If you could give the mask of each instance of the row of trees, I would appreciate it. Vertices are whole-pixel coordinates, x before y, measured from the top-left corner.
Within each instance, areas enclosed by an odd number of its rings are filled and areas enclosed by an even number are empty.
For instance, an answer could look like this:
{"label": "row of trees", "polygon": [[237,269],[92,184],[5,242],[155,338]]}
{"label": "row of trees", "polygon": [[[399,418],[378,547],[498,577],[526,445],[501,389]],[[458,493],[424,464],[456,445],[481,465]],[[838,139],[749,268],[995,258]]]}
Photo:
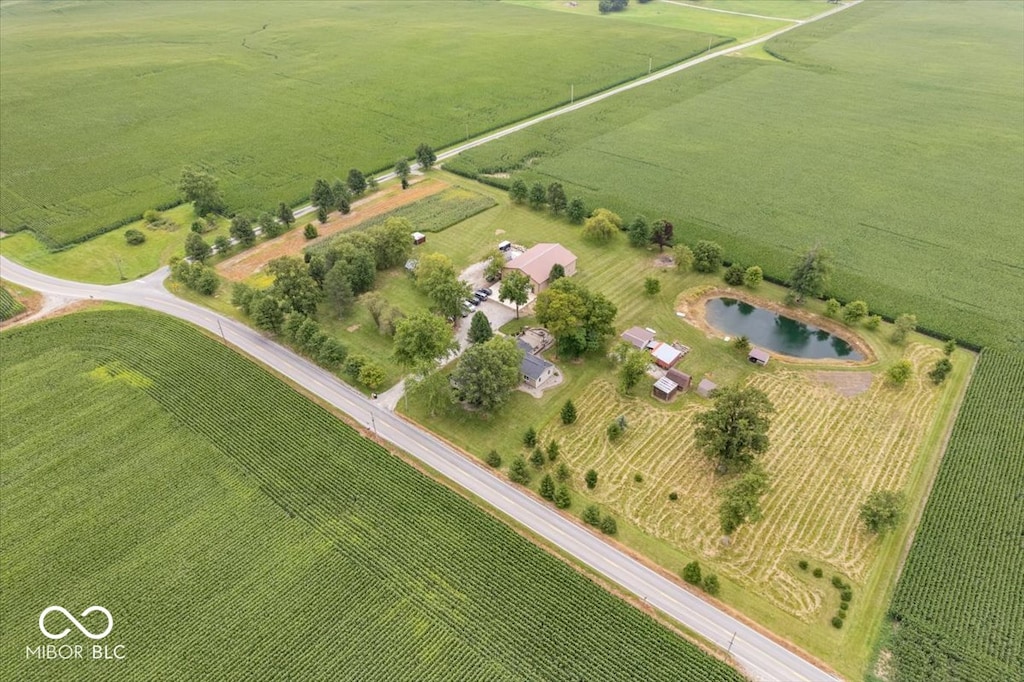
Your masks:
{"label": "row of trees", "polygon": [[563,187],[561,183],[553,182],[546,189],[541,182],[536,182],[528,188],[524,181],[520,178],[515,178],[512,183],[509,190],[509,196],[514,203],[520,204],[527,203],[535,210],[539,210],[547,206],[553,215],[559,216],[564,214],[571,223],[579,224],[588,216],[584,202],[578,197],[568,200]]}

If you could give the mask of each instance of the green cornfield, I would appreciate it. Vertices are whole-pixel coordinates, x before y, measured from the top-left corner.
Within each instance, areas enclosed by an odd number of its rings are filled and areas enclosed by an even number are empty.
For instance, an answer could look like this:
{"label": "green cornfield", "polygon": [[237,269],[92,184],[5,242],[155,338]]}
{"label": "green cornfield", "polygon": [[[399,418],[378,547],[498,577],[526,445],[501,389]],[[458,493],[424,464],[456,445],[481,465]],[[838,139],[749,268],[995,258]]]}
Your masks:
{"label": "green cornfield", "polygon": [[0,321],[6,321],[21,313],[26,308],[17,300],[16,300],[6,288],[0,286]]}
{"label": "green cornfield", "polygon": [[1024,355],[984,351],[955,425],[945,457],[890,608],[891,630],[888,647],[891,651],[892,682],[924,680],[1024,680]]}
{"label": "green cornfield", "polygon": [[[3,387],[0,450],[4,491],[0,499],[0,605],[4,614],[0,677],[20,680],[135,679],[470,680],[740,680],[739,675],[526,540],[502,523],[368,440],[252,363],[179,321],[140,310],[102,309],[66,316],[3,333],[0,372]],[[125,646],[122,661],[42,661],[26,656],[25,648],[51,643],[37,630],[40,611],[54,603],[76,614],[95,603],[109,609],[116,625],[103,644]],[[61,643],[93,645],[75,631]]]}

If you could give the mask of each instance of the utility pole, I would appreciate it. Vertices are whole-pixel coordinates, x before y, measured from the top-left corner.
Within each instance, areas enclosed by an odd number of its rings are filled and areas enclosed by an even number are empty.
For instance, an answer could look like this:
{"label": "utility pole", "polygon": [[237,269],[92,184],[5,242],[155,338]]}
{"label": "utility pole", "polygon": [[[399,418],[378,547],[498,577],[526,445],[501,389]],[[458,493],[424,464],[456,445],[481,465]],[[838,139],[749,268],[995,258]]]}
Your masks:
{"label": "utility pole", "polygon": [[571,94],[570,103],[572,104],[574,101],[574,84],[571,84]]}
{"label": "utility pole", "polygon": [[728,652],[731,653],[731,648],[735,639],[736,633],[737,632],[734,632],[729,644],[728,648]]}
{"label": "utility pole", "polygon": [[649,57],[649,64],[648,75],[650,75],[652,71],[652,57]]}
{"label": "utility pole", "polygon": [[222,340],[226,343],[226,337],[223,330],[220,319],[217,319],[217,321],[218,327],[222,336]]}
{"label": "utility pole", "polygon": [[122,282],[126,279],[123,274],[121,266],[121,261],[119,256],[115,254],[114,259],[115,259],[115,263],[119,273],[119,277]]}

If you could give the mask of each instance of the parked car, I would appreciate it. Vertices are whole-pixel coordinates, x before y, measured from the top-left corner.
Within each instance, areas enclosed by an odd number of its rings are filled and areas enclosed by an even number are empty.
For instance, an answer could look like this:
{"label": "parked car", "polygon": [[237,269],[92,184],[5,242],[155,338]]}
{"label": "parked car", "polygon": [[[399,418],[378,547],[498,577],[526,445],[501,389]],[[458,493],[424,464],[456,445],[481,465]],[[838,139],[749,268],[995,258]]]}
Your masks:
{"label": "parked car", "polygon": [[475,292],[478,296],[482,296],[483,298],[487,298],[491,296],[492,290],[488,288],[481,288]]}
{"label": "parked car", "polygon": [[487,300],[487,296],[477,292],[475,292],[472,297],[477,304],[478,305],[486,300]]}
{"label": "parked car", "polygon": [[477,308],[476,302],[467,299],[464,302],[465,307],[471,312],[475,312]]}

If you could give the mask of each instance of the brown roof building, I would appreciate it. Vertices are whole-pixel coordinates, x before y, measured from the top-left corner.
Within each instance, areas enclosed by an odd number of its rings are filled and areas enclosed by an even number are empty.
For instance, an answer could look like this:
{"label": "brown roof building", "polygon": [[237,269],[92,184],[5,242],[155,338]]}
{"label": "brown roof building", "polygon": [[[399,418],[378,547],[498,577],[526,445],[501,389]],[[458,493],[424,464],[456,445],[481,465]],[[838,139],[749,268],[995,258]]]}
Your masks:
{"label": "brown roof building", "polygon": [[529,277],[534,292],[538,293],[546,288],[549,283],[549,277],[552,267],[557,264],[562,266],[567,277],[575,275],[577,257],[570,251],[559,244],[553,243],[541,243],[532,247],[506,264],[503,270],[506,273],[513,270],[521,271]]}

